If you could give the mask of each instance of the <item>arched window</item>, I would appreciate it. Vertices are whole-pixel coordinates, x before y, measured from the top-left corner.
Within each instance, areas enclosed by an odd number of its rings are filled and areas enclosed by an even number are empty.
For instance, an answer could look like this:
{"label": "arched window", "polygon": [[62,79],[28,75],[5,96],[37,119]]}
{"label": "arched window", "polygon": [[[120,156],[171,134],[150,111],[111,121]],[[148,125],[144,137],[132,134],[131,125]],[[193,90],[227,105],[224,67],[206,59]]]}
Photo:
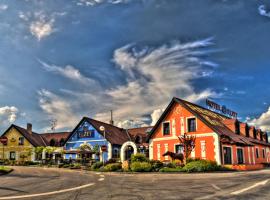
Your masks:
{"label": "arched window", "polygon": [[135,141],[136,144],[138,144],[142,143],[142,137],[140,136],[136,136]]}
{"label": "arched window", "polygon": [[52,146],[52,147],[56,145],[56,143],[54,139],[51,139],[50,142],[50,146]]}
{"label": "arched window", "polygon": [[66,139],[62,138],[61,139],[59,143],[60,146],[64,146],[65,140]]}

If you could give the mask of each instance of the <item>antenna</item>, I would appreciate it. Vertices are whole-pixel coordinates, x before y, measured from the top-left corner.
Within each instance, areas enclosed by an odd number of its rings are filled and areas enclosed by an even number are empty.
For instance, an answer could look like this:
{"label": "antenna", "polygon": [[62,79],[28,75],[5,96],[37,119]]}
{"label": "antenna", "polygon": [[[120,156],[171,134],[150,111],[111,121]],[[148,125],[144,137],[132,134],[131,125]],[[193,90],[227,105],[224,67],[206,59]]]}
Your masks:
{"label": "antenna", "polygon": [[110,124],[113,125],[114,125],[113,116],[113,112],[114,111],[110,110],[111,116]]}
{"label": "antenna", "polygon": [[54,131],[55,131],[55,129],[57,125],[57,119],[51,119],[50,122],[51,126],[51,130]]}

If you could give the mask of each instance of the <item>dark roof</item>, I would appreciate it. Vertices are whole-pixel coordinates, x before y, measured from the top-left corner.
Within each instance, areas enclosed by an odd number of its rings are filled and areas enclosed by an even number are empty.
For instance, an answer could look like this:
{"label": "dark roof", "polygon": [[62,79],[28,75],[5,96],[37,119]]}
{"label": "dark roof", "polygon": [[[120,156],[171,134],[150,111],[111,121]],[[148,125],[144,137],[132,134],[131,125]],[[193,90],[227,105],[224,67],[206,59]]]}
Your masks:
{"label": "dark roof", "polygon": [[[235,133],[231,130],[225,125],[226,121],[231,120],[235,120],[226,116],[210,110],[200,106],[184,100],[174,97],[152,130],[148,139],[148,141],[163,120],[169,112],[171,108],[174,103],[178,103],[181,105],[193,114],[202,121],[210,128],[214,131],[221,136],[231,138],[229,139],[236,143],[242,145],[253,145],[255,139],[249,138]],[[256,142],[262,143],[265,145],[270,145],[268,143],[256,140]]]}
{"label": "dark roof", "polygon": [[56,143],[56,146],[60,146],[60,143],[61,139],[64,139],[65,142],[66,140],[70,134],[70,132],[53,132],[51,133],[44,133],[40,134],[42,138],[43,138],[47,145],[48,146],[50,145],[50,141],[53,139]]}
{"label": "dark roof", "polygon": [[104,138],[104,134],[103,132],[99,130],[100,126],[104,126],[105,128],[105,138],[112,144],[116,144],[121,145],[127,141],[131,140],[130,139],[130,137],[126,129],[120,128],[110,124],[106,123],[93,119],[87,117],[83,117],[83,118],[78,124],[75,128],[69,135],[66,141],[70,140],[69,139],[74,133],[81,124],[82,122],[86,121],[92,125]]}
{"label": "dark roof", "polygon": [[142,139],[140,143],[143,144],[143,143],[147,143],[147,139],[149,135],[149,132],[148,131],[152,129],[152,126],[148,126],[150,127],[146,127],[134,128],[128,129],[128,132],[133,142],[135,142],[137,136],[138,138],[138,135]]}
{"label": "dark roof", "polygon": [[24,136],[32,145],[36,147],[39,146],[46,146],[46,143],[43,138],[42,138],[40,134],[34,132],[30,133],[24,128],[21,127],[13,124],[3,133],[2,137],[3,136],[12,128],[14,128]]}

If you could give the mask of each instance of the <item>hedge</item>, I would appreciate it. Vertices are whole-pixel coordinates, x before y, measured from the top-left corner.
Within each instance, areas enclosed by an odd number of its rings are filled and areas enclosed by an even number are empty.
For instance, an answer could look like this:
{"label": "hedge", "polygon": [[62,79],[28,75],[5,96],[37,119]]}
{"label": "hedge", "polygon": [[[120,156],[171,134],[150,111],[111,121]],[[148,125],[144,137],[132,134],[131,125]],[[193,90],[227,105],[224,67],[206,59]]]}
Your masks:
{"label": "hedge", "polygon": [[133,162],[130,167],[131,171],[136,172],[150,172],[152,169],[152,167],[150,163],[146,162]]}
{"label": "hedge", "polygon": [[183,168],[184,171],[189,172],[198,172],[215,171],[220,170],[220,166],[214,161],[204,160],[195,160],[197,161],[192,161],[186,164]]}
{"label": "hedge", "polygon": [[110,163],[112,164],[108,164],[104,167],[104,171],[109,171],[107,172],[112,171],[118,171],[122,169],[121,163]]}
{"label": "hedge", "polygon": [[138,153],[137,154],[133,154],[131,157],[131,162],[148,162],[149,160],[144,154]]}

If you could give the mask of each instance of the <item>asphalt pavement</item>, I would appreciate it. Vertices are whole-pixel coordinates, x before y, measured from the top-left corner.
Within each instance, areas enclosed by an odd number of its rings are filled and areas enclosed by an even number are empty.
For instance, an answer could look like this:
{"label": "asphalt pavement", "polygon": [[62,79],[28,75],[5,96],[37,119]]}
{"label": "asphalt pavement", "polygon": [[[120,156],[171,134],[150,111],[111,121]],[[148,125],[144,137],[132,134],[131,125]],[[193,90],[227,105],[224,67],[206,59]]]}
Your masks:
{"label": "asphalt pavement", "polygon": [[115,173],[100,173],[84,171],[76,171],[61,169],[26,167],[14,167],[14,171],[8,175],[0,176],[0,200],[7,199],[56,200],[101,200],[105,199],[116,200],[162,200],[193,199],[195,200],[206,199],[270,199],[270,170],[264,170],[247,172],[186,174],[140,173],[135,174]]}

